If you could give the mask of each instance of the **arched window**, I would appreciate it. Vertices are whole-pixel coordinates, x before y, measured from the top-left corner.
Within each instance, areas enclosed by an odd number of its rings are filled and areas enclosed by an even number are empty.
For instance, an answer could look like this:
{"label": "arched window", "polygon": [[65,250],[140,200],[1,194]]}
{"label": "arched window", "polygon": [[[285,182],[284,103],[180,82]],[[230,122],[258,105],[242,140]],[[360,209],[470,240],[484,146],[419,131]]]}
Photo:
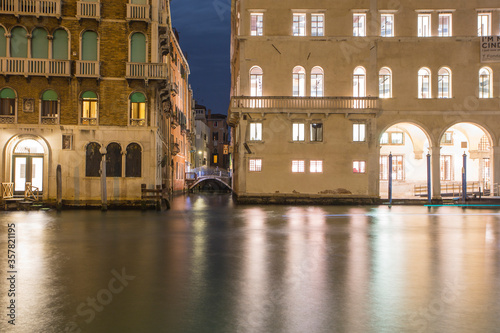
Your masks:
{"label": "arched window", "polygon": [[81,100],[82,105],[81,124],[86,125],[97,125],[98,119],[98,100],[97,95],[91,91],[87,91],[82,94],[82,102]]}
{"label": "arched window", "polygon": [[383,67],[379,72],[379,97],[382,98],[391,98],[392,96],[392,73],[390,69],[386,67]]}
{"label": "arched window", "polygon": [[257,66],[255,66],[251,68],[250,73],[250,96],[255,97],[259,97],[263,95],[263,91],[262,87],[263,83],[263,72],[261,68]]}
{"label": "arched window", "polygon": [[53,90],[47,90],[42,94],[41,109],[41,120],[42,124],[58,124],[59,104],[59,99],[57,93]]}
{"label": "arched window", "polygon": [[134,63],[146,63],[146,36],[142,33],[138,32],[131,34],[130,45],[130,61]]}
{"label": "arched window", "polygon": [[102,158],[100,151],[101,145],[95,142],[90,142],[86,147],[86,169],[85,173],[86,177],[100,177],[100,166]]}
{"label": "arched window", "polygon": [[97,37],[98,37],[97,33],[93,31],[85,31],[82,36],[81,55],[81,59],[85,61],[97,61],[98,59],[98,41]]}
{"label": "arched window", "polygon": [[47,38],[48,34],[46,30],[42,28],[35,28],[32,33],[31,46],[32,58],[48,59],[48,40]]}
{"label": "arched window", "polygon": [[53,34],[52,51],[52,55],[53,59],[64,60],[68,60],[69,55],[68,48],[68,34],[66,30],[62,29],[57,29]]}
{"label": "arched window", "polygon": [[353,75],[353,97],[365,97],[366,95],[366,69],[360,66],[355,69]]}
{"label": "arched window", "polygon": [[8,88],[3,88],[5,89],[0,90],[0,123],[14,123],[15,119],[15,115],[16,109],[15,107],[16,103],[16,94],[12,89]]}
{"label": "arched window", "polygon": [[418,73],[418,98],[420,99],[424,99],[431,98],[431,86],[430,82],[431,78],[431,73],[429,69],[427,68],[421,68]]}
{"label": "arched window", "polygon": [[130,125],[135,126],[146,126],[146,98],[144,94],[139,92],[137,92],[130,95]]}
{"label": "arched window", "polygon": [[492,73],[491,69],[487,67],[484,67],[480,69],[479,74],[479,98],[490,98],[493,96],[492,87]]}
{"label": "arched window", "polygon": [[122,153],[121,146],[117,143],[111,143],[107,145],[106,162],[106,177],[122,177]]}
{"label": "arched window", "polygon": [[126,150],[126,154],[125,177],[141,177],[142,154],[142,150],[140,145],[136,143],[132,143],[127,146]]}
{"label": "arched window", "polygon": [[6,57],[6,48],[7,44],[6,43],[5,30],[1,25],[0,27],[0,57]]}
{"label": "arched window", "polygon": [[304,68],[300,66],[296,66],[293,70],[293,96],[296,97],[304,97],[305,95],[305,70]]}
{"label": "arched window", "polygon": [[322,68],[318,66],[312,68],[311,75],[311,97],[323,97],[324,95],[324,72]]}
{"label": "arched window", "polygon": [[438,74],[438,98],[451,98],[451,70],[445,67],[443,67],[439,69]]}
{"label": "arched window", "polygon": [[26,58],[28,57],[27,49],[28,43],[27,37],[27,33],[25,29],[21,27],[16,27],[11,30],[10,49],[11,57]]}

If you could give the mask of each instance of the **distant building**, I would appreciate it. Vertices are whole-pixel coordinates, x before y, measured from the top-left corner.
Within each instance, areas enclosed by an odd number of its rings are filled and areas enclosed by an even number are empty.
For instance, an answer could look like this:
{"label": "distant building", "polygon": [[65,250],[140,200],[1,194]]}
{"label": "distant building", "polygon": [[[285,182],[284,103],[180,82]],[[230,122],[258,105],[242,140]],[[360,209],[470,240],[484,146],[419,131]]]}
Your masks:
{"label": "distant building", "polygon": [[[495,193],[494,184],[500,184],[500,112],[500,91],[497,84],[500,73],[500,8],[498,2],[483,0],[460,2],[437,1],[429,2],[404,0],[391,2],[371,0],[295,1],[232,0],[232,39],[231,43],[232,95],[228,119],[233,128],[234,166],[233,188],[239,201],[253,201],[293,198],[313,200],[374,203],[387,196],[388,180],[392,177],[395,195],[408,198],[427,196],[427,181],[431,181],[431,196],[436,201],[459,193],[465,153],[468,191],[478,193],[480,189]],[[388,160],[392,152],[392,165]],[[428,164],[431,176],[427,176]]]}
{"label": "distant building", "polygon": [[195,143],[196,150],[194,159],[195,163],[194,168],[207,167],[210,156],[209,143],[211,131],[207,124],[206,113],[206,106],[195,104],[195,120],[196,136]]}
{"label": "distant building", "polygon": [[62,168],[62,199],[69,203],[87,203],[101,200],[101,161],[105,155],[108,199],[117,202],[141,199],[141,183],[150,187],[163,184],[174,190],[183,189],[184,167],[189,161],[190,141],[191,94],[188,87],[189,68],[172,30],[169,10],[170,0],[135,1],[123,0],[90,1],[62,0],[27,1],[2,0],[0,7],[0,151],[0,181],[6,186],[12,184],[15,195],[23,195],[26,189],[38,190],[45,201],[56,200],[56,171],[59,164]]}
{"label": "distant building", "polygon": [[211,114],[211,111],[209,109],[207,121],[211,134],[209,142],[210,162],[210,167],[217,167],[220,169],[228,170],[230,166],[229,153],[229,128],[226,120],[227,116],[222,114]]}

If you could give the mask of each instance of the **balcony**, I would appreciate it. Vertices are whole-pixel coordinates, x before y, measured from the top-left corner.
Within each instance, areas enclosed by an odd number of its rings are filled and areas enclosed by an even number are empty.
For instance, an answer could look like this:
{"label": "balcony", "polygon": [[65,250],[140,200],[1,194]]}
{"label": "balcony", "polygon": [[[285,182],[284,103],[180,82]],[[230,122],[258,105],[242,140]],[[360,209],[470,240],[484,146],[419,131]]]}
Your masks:
{"label": "balcony", "polygon": [[41,124],[48,125],[55,125],[59,124],[59,119],[58,115],[49,115],[45,116],[41,116]]}
{"label": "balcony", "polygon": [[126,78],[129,79],[159,80],[165,80],[167,77],[167,64],[161,63],[126,63]]}
{"label": "balcony", "polygon": [[148,4],[143,5],[141,4],[134,4],[128,3],[127,6],[127,21],[143,21],[149,23],[150,21],[150,5]]}
{"label": "balcony", "polygon": [[14,58],[0,58],[0,74],[7,75],[23,75],[27,77],[30,76],[45,76],[47,77],[52,76],[71,77],[71,62],[68,60],[40,59]]}
{"label": "balcony", "polygon": [[14,124],[16,121],[16,117],[13,115],[0,115],[0,124]]}
{"label": "balcony", "polygon": [[266,109],[276,110],[277,109],[300,113],[309,112],[316,112],[319,110],[326,113],[344,113],[349,110],[349,113],[363,113],[377,111],[380,109],[378,97],[289,97],[274,96],[272,97],[233,97],[231,100],[231,109],[234,111],[245,109],[246,113],[250,109],[257,109],[256,112],[262,112]]}
{"label": "balcony", "polygon": [[100,78],[100,65],[99,61],[76,61],[76,70],[75,77],[90,78]]}
{"label": "balcony", "polygon": [[88,19],[94,19],[98,21],[100,20],[101,15],[100,8],[101,10],[101,5],[100,1],[93,2],[89,1],[77,1],[77,14],[76,16],[79,20],[83,18]]}
{"label": "balcony", "polygon": [[0,14],[12,14],[18,16],[24,15],[27,16],[34,16],[38,17],[43,16],[50,16],[60,18],[61,16],[61,0],[0,0]]}

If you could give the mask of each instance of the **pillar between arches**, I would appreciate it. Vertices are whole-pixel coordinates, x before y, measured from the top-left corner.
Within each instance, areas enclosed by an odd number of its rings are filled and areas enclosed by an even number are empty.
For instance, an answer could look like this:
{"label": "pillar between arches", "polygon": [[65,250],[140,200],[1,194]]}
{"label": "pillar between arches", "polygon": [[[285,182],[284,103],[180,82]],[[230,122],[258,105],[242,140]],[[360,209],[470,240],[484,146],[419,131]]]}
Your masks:
{"label": "pillar between arches", "polygon": [[440,154],[441,146],[434,146],[430,148],[431,158],[431,167],[432,189],[432,201],[442,201],[441,192],[441,185],[440,181],[441,175],[441,163]]}

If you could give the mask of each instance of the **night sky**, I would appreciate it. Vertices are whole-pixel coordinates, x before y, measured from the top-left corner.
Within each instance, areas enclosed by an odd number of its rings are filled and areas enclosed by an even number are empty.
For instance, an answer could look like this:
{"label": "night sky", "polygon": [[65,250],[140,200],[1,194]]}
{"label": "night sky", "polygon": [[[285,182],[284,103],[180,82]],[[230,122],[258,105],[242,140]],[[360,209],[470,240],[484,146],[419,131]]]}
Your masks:
{"label": "night sky", "polygon": [[187,57],[191,73],[189,79],[197,103],[204,105],[214,113],[221,113],[226,114],[229,104],[230,80],[230,0],[172,0],[171,4],[172,26],[178,30],[181,48]]}

